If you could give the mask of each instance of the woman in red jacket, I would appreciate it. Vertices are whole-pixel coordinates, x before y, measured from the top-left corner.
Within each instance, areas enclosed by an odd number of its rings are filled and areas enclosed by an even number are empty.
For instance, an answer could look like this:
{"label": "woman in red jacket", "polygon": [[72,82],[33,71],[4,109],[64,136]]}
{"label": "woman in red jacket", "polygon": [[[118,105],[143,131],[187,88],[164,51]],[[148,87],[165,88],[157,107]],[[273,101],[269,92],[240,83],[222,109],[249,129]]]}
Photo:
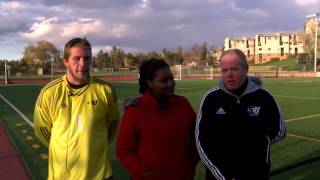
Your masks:
{"label": "woman in red jacket", "polygon": [[168,65],[165,61],[156,59],[152,59],[143,62],[140,68],[139,91],[142,95],[138,99],[138,104],[126,108],[122,121],[116,147],[116,154],[118,158],[123,165],[129,172],[134,180],[192,180],[194,175],[196,164],[198,160],[198,156],[195,145],[194,131],[196,115],[190,104],[185,97],[179,96],[174,94],[175,81]]}

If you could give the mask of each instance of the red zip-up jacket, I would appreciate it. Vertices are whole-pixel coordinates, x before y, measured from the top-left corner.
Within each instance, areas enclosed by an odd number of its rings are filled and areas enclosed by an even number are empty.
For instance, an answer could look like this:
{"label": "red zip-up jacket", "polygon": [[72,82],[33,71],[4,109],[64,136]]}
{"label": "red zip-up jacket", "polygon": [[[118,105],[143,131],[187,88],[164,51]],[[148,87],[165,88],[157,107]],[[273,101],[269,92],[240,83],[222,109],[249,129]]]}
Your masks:
{"label": "red zip-up jacket", "polygon": [[[136,106],[132,106],[126,109],[122,121],[116,145],[116,155],[125,168],[129,171],[134,180],[146,180],[150,179],[155,180],[192,180],[195,172],[195,166],[199,158],[196,150],[194,132],[196,115],[190,104],[185,97],[174,95],[171,97],[167,105],[166,111],[162,111],[158,108],[158,104],[155,98],[147,92],[139,98],[139,102]],[[153,171],[152,175],[144,176],[147,171]]]}

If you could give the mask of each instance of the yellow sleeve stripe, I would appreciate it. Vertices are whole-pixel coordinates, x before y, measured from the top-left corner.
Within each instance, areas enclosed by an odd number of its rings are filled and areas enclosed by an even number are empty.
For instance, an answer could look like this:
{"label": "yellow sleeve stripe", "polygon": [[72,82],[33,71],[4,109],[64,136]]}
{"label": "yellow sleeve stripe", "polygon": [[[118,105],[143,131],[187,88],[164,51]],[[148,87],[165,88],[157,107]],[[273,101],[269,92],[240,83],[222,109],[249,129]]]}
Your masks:
{"label": "yellow sleeve stripe", "polygon": [[42,98],[43,94],[46,90],[59,83],[63,81],[64,80],[63,77],[59,77],[61,78],[58,78],[50,82],[42,88],[40,93],[38,97],[37,104],[37,105],[41,107],[42,102]]}
{"label": "yellow sleeve stripe", "polygon": [[40,127],[40,130],[43,136],[48,143],[50,139],[50,134],[49,133],[45,127]]}
{"label": "yellow sleeve stripe", "polygon": [[95,82],[103,84],[106,84],[110,86],[112,85],[108,82],[98,78],[94,77],[93,78],[93,79]]}
{"label": "yellow sleeve stripe", "polygon": [[42,90],[43,91],[44,91],[57,84],[64,80],[63,77],[59,77],[61,78],[58,78],[48,83]]}

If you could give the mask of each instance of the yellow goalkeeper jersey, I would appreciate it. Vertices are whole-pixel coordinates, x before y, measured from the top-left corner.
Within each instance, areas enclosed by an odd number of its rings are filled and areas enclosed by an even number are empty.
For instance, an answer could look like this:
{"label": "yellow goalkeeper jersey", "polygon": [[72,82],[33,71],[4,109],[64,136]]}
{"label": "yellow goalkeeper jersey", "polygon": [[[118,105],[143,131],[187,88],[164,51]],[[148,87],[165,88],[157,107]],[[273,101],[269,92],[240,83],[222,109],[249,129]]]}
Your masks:
{"label": "yellow goalkeeper jersey", "polygon": [[74,89],[70,87],[65,76],[49,82],[41,91],[36,102],[34,114],[34,125],[35,133],[41,142],[49,148],[48,179],[71,180],[100,180],[112,176],[110,152],[109,147],[119,123],[119,115],[117,105],[117,100],[115,92],[110,85],[103,81],[92,77],[87,85],[78,89]]}

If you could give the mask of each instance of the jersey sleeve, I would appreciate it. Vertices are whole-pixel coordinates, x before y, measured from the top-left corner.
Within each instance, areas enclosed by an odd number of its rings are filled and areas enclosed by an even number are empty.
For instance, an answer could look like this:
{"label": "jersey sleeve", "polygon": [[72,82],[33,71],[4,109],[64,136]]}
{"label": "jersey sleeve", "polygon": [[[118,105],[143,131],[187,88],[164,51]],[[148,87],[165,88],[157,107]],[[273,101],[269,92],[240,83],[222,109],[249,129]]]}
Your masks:
{"label": "jersey sleeve", "polygon": [[206,93],[202,98],[197,115],[197,119],[196,123],[195,134],[196,144],[199,155],[203,163],[214,176],[217,179],[225,179],[220,167],[217,166],[217,162],[215,161],[220,158],[218,157],[213,157],[211,152],[210,152],[214,147],[214,142],[213,138],[214,138],[212,127],[209,122],[212,121],[212,114],[213,109],[211,101],[212,102],[216,101],[214,99],[210,99],[210,93]]}
{"label": "jersey sleeve", "polygon": [[49,146],[50,139],[51,135],[52,119],[51,118],[49,109],[47,99],[43,94],[43,92],[41,92],[37,99],[35,106],[34,113],[34,128],[35,134],[40,141],[47,147]]}
{"label": "jersey sleeve", "polygon": [[267,134],[272,144],[276,143],[283,139],[285,136],[286,131],[283,114],[282,113],[279,106],[274,98],[270,95],[269,97],[268,106],[269,106],[266,111],[267,111],[265,114],[268,121]]}
{"label": "jersey sleeve", "polygon": [[117,97],[116,92],[112,89],[109,102],[110,102],[109,107],[109,114],[107,115],[108,123],[108,141],[111,142],[113,138],[114,139],[119,125],[120,117],[118,108]]}

